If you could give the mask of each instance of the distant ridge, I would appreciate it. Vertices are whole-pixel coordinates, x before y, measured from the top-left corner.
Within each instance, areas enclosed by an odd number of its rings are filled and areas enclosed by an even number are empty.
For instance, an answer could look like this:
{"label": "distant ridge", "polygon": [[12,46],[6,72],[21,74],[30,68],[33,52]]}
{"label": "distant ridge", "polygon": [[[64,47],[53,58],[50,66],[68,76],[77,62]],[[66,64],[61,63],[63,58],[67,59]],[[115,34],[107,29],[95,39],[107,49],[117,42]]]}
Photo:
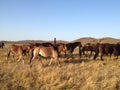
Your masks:
{"label": "distant ridge", "polygon": [[[13,43],[11,44],[22,44],[35,43],[43,43],[47,42],[54,43],[53,41],[49,41],[41,40],[21,40],[17,41],[2,41],[9,44]],[[68,43],[68,41],[61,40],[57,40],[57,43]]]}
{"label": "distant ridge", "polygon": [[[96,39],[98,38],[88,37],[84,37],[77,39],[70,42],[74,42],[78,41],[82,43],[82,44],[89,43],[116,43],[120,42],[120,39],[113,38],[111,37],[106,37],[100,38]],[[19,41],[5,41],[3,42],[8,43],[21,44],[34,43],[40,43],[49,42],[53,43],[52,39],[51,41],[39,40],[21,40]],[[61,40],[57,40],[57,43],[68,43],[68,41]]]}

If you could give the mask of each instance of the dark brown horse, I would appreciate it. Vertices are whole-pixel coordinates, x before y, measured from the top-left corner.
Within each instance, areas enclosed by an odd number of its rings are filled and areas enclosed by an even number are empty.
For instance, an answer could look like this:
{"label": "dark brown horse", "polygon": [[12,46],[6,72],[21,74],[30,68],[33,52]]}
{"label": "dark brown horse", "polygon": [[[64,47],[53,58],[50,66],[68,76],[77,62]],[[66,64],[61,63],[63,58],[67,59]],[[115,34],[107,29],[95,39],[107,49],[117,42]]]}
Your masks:
{"label": "dark brown horse", "polygon": [[14,61],[15,61],[14,55],[16,54],[19,55],[18,61],[23,60],[23,64],[24,64],[24,60],[23,56],[24,52],[23,47],[20,45],[15,45],[13,44],[9,46],[7,54],[7,59],[6,57],[7,61],[10,56],[11,53]]}
{"label": "dark brown horse", "polygon": [[[73,53],[75,48],[78,46],[79,48],[79,54],[81,57],[81,49],[82,45],[81,42],[75,42],[71,43],[67,43],[66,45],[67,49],[66,52],[68,52],[69,56],[72,57],[73,57]],[[68,56],[68,58],[69,58],[69,57]]]}
{"label": "dark brown horse", "polygon": [[4,42],[0,42],[0,48],[4,49],[2,48],[5,46]]}
{"label": "dark brown horse", "polygon": [[[53,59],[57,61],[58,61],[58,65],[60,65],[58,57],[59,57],[59,54],[57,49],[55,48],[57,47],[52,46],[48,46],[48,47],[41,45],[37,47],[36,47],[32,50],[30,59],[29,62],[30,60],[30,65],[32,65],[32,61],[37,57],[40,55],[40,56],[45,57],[50,57],[51,59],[49,63],[50,66],[51,64],[53,60]],[[42,62],[40,59],[41,63],[42,65]]]}
{"label": "dark brown horse", "polygon": [[[83,45],[82,50],[83,55],[87,57],[91,57],[93,53],[96,49],[96,47],[97,49],[96,44],[87,43]],[[88,53],[89,52],[91,53]]]}
{"label": "dark brown horse", "polygon": [[103,56],[105,55],[108,56],[109,55],[111,59],[111,55],[113,54],[117,56],[118,55],[117,44],[113,44],[105,43],[103,44],[99,44],[97,49],[96,50],[96,54],[95,52],[94,59],[96,59],[99,53],[100,57],[100,59],[103,60]]}
{"label": "dark brown horse", "polygon": [[117,43],[114,48],[114,52],[113,53],[116,58],[117,61],[119,54],[120,56],[120,43]]}

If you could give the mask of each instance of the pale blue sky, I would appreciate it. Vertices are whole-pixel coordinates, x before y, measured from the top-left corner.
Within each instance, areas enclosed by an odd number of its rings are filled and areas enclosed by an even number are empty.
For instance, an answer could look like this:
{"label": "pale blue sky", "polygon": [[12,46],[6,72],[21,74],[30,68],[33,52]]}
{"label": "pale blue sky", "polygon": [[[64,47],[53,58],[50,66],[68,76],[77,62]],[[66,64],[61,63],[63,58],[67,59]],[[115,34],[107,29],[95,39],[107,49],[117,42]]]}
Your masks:
{"label": "pale blue sky", "polygon": [[86,37],[93,37],[98,38],[107,37],[120,38],[120,0],[0,0],[0,40],[51,40],[55,37],[60,40],[64,40],[71,41],[79,38]]}

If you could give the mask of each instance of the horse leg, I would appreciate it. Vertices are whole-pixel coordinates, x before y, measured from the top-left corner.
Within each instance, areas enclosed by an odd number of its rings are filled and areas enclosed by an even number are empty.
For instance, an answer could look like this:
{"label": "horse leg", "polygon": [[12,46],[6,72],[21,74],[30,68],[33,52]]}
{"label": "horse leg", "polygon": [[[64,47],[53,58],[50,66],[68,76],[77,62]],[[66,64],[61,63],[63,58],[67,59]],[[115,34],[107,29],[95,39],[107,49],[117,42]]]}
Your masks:
{"label": "horse leg", "polygon": [[53,59],[52,57],[48,65],[52,65],[51,64],[53,60]]}
{"label": "horse leg", "polygon": [[24,57],[22,60],[22,61],[24,65],[25,60],[24,62]]}
{"label": "horse leg", "polygon": [[24,65],[25,60],[23,56],[22,57],[22,62]]}
{"label": "horse leg", "polygon": [[15,61],[15,57],[13,53],[12,54],[12,59],[14,63]]}
{"label": "horse leg", "polygon": [[118,59],[119,55],[117,55],[116,60]]}
{"label": "horse leg", "polygon": [[32,61],[38,56],[36,55],[31,58],[33,59],[30,59],[30,66],[32,66]]}
{"label": "horse leg", "polygon": [[113,53],[115,61],[116,60],[117,60],[119,56],[119,52],[118,51],[114,51]]}
{"label": "horse leg", "polygon": [[89,56],[90,58],[92,55],[92,50]]}
{"label": "horse leg", "polygon": [[8,51],[6,59],[7,61],[10,55],[10,51]]}
{"label": "horse leg", "polygon": [[30,62],[30,66],[32,66],[32,61],[37,57],[39,53],[37,52],[33,53],[35,52],[32,50],[31,55],[29,62]]}
{"label": "horse leg", "polygon": [[111,60],[112,53],[110,53],[110,58]]}
{"label": "horse leg", "polygon": [[117,60],[119,56],[118,54],[116,55],[114,55],[114,59]]}
{"label": "horse leg", "polygon": [[58,66],[61,66],[60,63],[59,59],[54,59],[58,62]]}
{"label": "horse leg", "polygon": [[44,66],[43,62],[42,61],[40,56],[39,55],[39,60],[42,66]]}
{"label": "horse leg", "polygon": [[33,51],[35,50],[30,50],[29,55],[30,53],[30,59],[27,61],[30,63],[30,65],[33,57]]}
{"label": "horse leg", "polygon": [[85,57],[89,57],[87,56],[88,52],[86,51],[87,52],[83,51],[83,54]]}
{"label": "horse leg", "polygon": [[79,53],[80,59],[82,55],[82,51],[80,47],[79,48]]}
{"label": "horse leg", "polygon": [[64,56],[66,57],[67,55],[65,50],[64,54],[65,52]]}
{"label": "horse leg", "polygon": [[96,52],[93,58],[95,60],[97,57],[98,56],[98,52]]}
{"label": "horse leg", "polygon": [[20,55],[17,61],[19,62],[21,60],[22,56],[23,55]]}
{"label": "horse leg", "polygon": [[101,53],[100,58],[103,62],[103,53]]}
{"label": "horse leg", "polygon": [[68,60],[71,56],[71,53],[69,51],[67,58]]}
{"label": "horse leg", "polygon": [[73,55],[73,50],[68,52],[69,56],[67,58],[68,60],[71,56],[72,60],[74,58]]}
{"label": "horse leg", "polygon": [[21,59],[22,61],[23,65],[24,64],[24,60],[25,61],[22,54],[21,56],[20,54],[19,60],[18,58],[18,63]]}
{"label": "horse leg", "polygon": [[82,55],[82,52],[80,50],[79,53],[80,59]]}
{"label": "horse leg", "polygon": [[60,66],[60,63],[59,58],[54,58],[56,63],[57,62],[58,62],[58,66]]}
{"label": "horse leg", "polygon": [[26,55],[28,59],[30,55],[30,51],[29,50],[26,54]]}

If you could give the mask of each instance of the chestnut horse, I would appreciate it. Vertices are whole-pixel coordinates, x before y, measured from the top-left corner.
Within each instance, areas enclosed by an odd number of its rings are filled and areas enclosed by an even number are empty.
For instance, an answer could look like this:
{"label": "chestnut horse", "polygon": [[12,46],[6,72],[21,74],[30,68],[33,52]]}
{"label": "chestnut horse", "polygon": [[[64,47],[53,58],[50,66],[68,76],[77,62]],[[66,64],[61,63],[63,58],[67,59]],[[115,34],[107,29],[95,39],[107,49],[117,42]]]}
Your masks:
{"label": "chestnut horse", "polygon": [[13,44],[9,46],[7,54],[7,59],[6,57],[7,61],[10,56],[11,53],[12,55],[13,61],[15,61],[14,55],[16,54],[19,55],[18,61],[23,60],[23,63],[24,65],[24,61],[23,54],[26,52],[22,49],[24,48],[20,45],[15,45]]}
{"label": "chestnut horse", "polygon": [[35,47],[38,47],[42,45],[43,46],[48,47],[52,46],[57,48],[60,55],[62,51],[63,52],[64,52],[66,56],[66,51],[67,49],[66,44],[62,43],[53,44],[48,42],[44,43],[39,43],[29,44]]}
{"label": "chestnut horse", "polygon": [[24,44],[26,45],[22,45],[23,50],[25,55],[29,56],[30,55],[30,51],[36,46],[32,44]]}
{"label": "chestnut horse", "polygon": [[57,44],[56,45],[58,49],[60,55],[62,51],[63,53],[64,51],[66,57],[66,53],[67,49],[66,44],[62,43],[59,43]]}
{"label": "chestnut horse", "polygon": [[[59,56],[58,49],[56,47],[52,46],[48,46],[48,47],[41,45],[39,46],[34,48],[31,52],[31,56],[29,62],[30,60],[30,67],[32,65],[32,61],[38,56],[41,55],[39,56],[46,57],[50,57],[51,59],[49,63],[50,66],[51,64],[53,60],[53,59],[57,61],[58,61],[58,65],[60,66],[60,63],[58,58]],[[40,59],[41,63],[42,65],[42,62]]]}

